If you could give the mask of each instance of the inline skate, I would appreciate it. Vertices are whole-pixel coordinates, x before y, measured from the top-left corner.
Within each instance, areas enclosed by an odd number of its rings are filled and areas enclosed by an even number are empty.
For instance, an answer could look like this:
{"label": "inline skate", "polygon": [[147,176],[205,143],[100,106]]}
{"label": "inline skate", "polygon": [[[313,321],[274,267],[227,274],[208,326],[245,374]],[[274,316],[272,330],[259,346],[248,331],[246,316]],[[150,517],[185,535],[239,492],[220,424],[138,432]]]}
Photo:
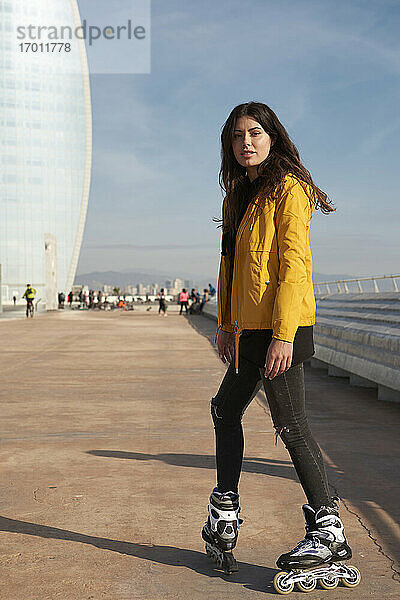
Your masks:
{"label": "inline skate", "polygon": [[210,496],[210,501],[208,507],[209,514],[206,522],[202,530],[202,537],[205,542],[205,548],[207,556],[221,569],[228,575],[238,571],[238,565],[232,553],[237,541],[239,525],[242,521],[238,516],[240,511],[239,502],[239,495],[232,491],[221,493],[215,487]]}
{"label": "inline skate", "polygon": [[277,561],[277,565],[282,571],[276,574],[273,583],[275,589],[279,594],[286,595],[293,591],[295,583],[299,590],[306,592],[314,590],[318,582],[323,589],[335,589],[340,581],[345,586],[350,588],[355,587],[359,584],[361,577],[360,573],[356,567],[346,565],[342,562],[352,557],[352,552],[344,534],[344,527],[338,513],[338,504],[339,498],[334,497],[330,504],[315,510],[306,503],[303,508],[306,524],[306,534],[304,539],[291,551],[280,556]]}

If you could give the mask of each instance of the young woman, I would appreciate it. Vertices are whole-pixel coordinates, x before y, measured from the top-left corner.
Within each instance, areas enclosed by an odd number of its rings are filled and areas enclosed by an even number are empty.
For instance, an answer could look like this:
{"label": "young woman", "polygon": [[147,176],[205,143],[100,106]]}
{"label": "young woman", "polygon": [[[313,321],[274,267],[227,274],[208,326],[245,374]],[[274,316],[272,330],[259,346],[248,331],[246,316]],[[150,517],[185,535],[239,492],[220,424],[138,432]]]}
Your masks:
{"label": "young woman", "polygon": [[306,523],[306,536],[294,549],[282,555],[277,562],[279,567],[289,571],[350,558],[351,553],[338,512],[338,498],[331,497],[321,452],[310,431],[305,410],[304,361],[314,354],[313,335],[316,308],[312,280],[312,260],[309,242],[309,230],[313,207],[328,213],[334,210],[325,194],[314,183],[310,174],[302,164],[297,150],[274,112],[263,103],[251,102],[233,108],[222,130],[222,163],[220,171],[220,184],[225,193],[222,215],[222,248],[218,286],[218,318],[217,341],[219,356],[229,366],[218,391],[211,404],[216,440],[217,486],[210,495],[209,514],[202,533],[207,552],[227,573],[237,570],[237,564],[230,551],[235,547],[240,523],[238,485],[242,464],[244,444],[241,417],[263,383],[276,434],[281,437],[289,453],[308,501],[303,507]]}
{"label": "young woman", "polygon": [[179,295],[180,311],[179,315],[183,314],[183,308],[185,308],[185,312],[187,315],[188,311],[188,308],[189,294],[185,288],[183,288]]}

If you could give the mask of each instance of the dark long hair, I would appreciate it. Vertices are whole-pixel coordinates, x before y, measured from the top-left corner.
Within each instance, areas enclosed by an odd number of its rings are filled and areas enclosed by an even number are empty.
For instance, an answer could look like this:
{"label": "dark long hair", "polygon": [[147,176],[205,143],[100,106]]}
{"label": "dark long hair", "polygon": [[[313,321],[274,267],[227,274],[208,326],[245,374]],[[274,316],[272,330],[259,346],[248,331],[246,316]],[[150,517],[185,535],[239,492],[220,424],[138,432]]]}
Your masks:
{"label": "dark long hair", "polygon": [[232,144],[236,120],[241,117],[247,116],[252,118],[259,123],[264,130],[271,138],[271,147],[267,158],[258,165],[257,172],[260,178],[257,182],[257,189],[262,189],[262,194],[275,200],[281,194],[284,177],[289,173],[295,176],[298,180],[310,185],[312,189],[312,201],[316,209],[320,208],[323,213],[327,214],[335,209],[327,195],[314,184],[310,173],[301,162],[298,150],[290,139],[287,132],[272,109],[265,104],[253,101],[238,105],[231,112],[222,129],[221,138],[221,167],[219,173],[219,184],[226,197],[223,219],[213,219],[221,224],[224,233],[234,233],[236,228],[241,206],[241,200],[245,194],[248,187],[248,180],[246,167],[241,166],[237,161],[234,155]]}

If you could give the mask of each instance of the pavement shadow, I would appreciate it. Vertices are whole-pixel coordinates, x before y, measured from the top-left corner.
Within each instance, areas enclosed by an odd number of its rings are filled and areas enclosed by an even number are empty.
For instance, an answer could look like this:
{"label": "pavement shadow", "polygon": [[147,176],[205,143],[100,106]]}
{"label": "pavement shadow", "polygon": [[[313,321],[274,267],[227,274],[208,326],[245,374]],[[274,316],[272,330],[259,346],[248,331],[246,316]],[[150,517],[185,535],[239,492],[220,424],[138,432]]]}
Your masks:
{"label": "pavement shadow", "polygon": [[[157,460],[174,466],[209,469],[216,470],[215,455],[210,455],[184,454],[170,453],[149,454],[136,452],[130,452],[114,450],[96,450],[88,450],[86,453],[95,456],[108,458],[127,459],[141,461]],[[290,461],[282,461],[270,459],[249,457],[244,457],[242,471],[247,473],[251,473],[265,475],[298,481],[297,475]]]}
{"label": "pavement shadow", "polygon": [[198,334],[207,339],[215,352],[217,353],[217,348],[214,339],[217,327],[217,322],[211,318],[204,315],[185,315],[186,319],[190,325]]}
{"label": "pavement shadow", "polygon": [[48,539],[56,539],[82,543],[106,550],[162,564],[174,566],[184,566],[202,575],[210,577],[221,577],[228,582],[240,583],[246,588],[276,595],[272,587],[272,579],[277,570],[264,566],[241,562],[239,563],[240,569],[239,573],[228,576],[218,571],[209,560],[204,553],[193,550],[167,546],[129,542],[93,536],[49,526],[22,521],[0,516],[0,531],[23,534]]}

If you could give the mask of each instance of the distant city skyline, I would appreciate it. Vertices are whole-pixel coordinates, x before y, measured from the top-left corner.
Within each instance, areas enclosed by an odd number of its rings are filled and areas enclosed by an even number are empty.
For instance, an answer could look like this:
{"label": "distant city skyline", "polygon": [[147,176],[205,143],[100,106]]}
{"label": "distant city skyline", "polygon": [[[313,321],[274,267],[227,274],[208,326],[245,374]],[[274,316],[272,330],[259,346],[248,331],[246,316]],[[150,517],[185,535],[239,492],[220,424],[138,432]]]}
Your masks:
{"label": "distant city skyline", "polygon": [[[255,99],[266,103],[277,113],[318,185],[333,201],[338,211],[326,216],[315,210],[310,233],[314,272],[327,274],[374,275],[398,272],[400,245],[397,232],[400,212],[395,176],[399,153],[399,42],[400,6],[388,0],[355,2],[316,0],[249,1],[245,6],[240,0],[193,3],[175,0],[165,3],[153,0],[151,30],[152,62],[150,75],[91,75],[94,138],[92,183],[88,214],[78,272],[139,269],[190,274],[194,279],[218,275],[220,231],[211,218],[219,216],[222,197],[218,184],[220,129],[232,108],[241,102]],[[243,39],[252,50],[243,53]]]}
{"label": "distant city skyline", "polygon": [[[120,288],[122,294],[133,295],[156,295],[163,287],[167,294],[175,295],[184,288],[189,291],[193,289],[202,290],[209,287],[210,282],[217,289],[217,280],[212,277],[200,279],[185,279],[181,277],[174,277],[169,280],[158,275],[150,274],[111,271],[103,273],[94,273],[78,275],[76,279],[74,288],[84,288],[103,291],[108,294],[116,287]],[[336,293],[361,293],[392,292],[400,288],[400,277],[383,276],[362,278],[353,277],[347,274],[324,274],[313,272],[313,279],[315,294]]]}

